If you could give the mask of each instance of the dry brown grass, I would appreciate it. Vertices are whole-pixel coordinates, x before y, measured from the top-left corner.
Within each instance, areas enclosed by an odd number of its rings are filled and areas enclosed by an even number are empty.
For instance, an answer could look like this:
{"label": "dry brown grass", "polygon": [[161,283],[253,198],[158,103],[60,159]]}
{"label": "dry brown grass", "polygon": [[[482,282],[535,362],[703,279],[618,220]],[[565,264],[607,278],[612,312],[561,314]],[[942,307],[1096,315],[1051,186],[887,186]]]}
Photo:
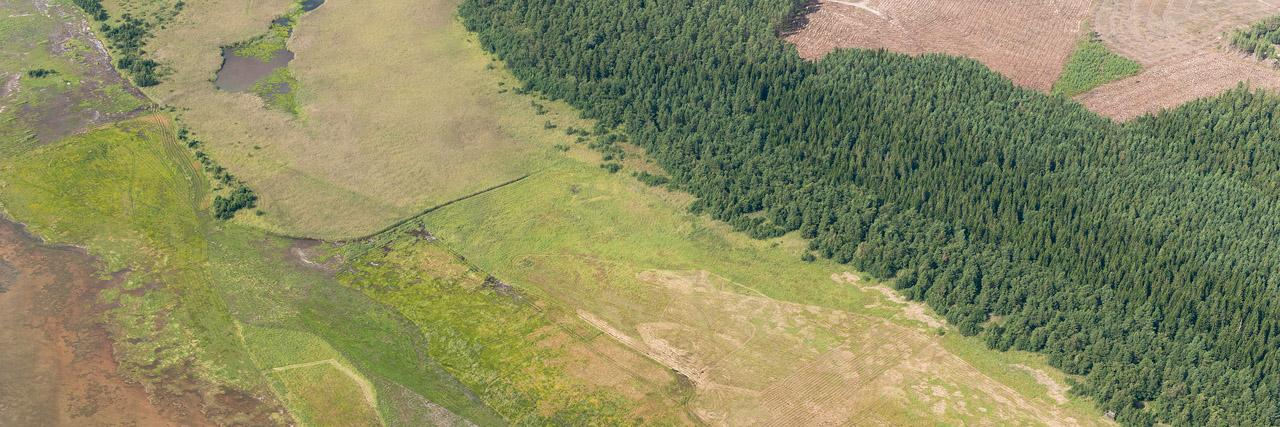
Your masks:
{"label": "dry brown grass", "polygon": [[938,0],[818,0],[818,10],[808,16],[809,23],[797,33],[787,36],[804,58],[818,58],[837,48],[879,48],[911,54],[944,53],[976,59],[1020,85],[1047,92],[1058,78],[1082,31],[1082,24],[1089,14],[1089,0],[1059,0],[1038,2]]}
{"label": "dry brown grass", "polygon": [[370,233],[418,211],[532,172],[549,148],[542,140],[565,136],[541,129],[541,121],[513,119],[532,117],[529,98],[499,92],[499,81],[514,85],[501,69],[488,69],[491,62],[452,16],[457,0],[387,1],[372,7],[356,2],[333,1],[302,17],[288,46],[297,54],[289,66],[299,82],[300,118],[264,108],[261,99],[251,94],[218,91],[210,82],[220,63],[218,46],[249,38],[266,30],[268,21],[289,7],[285,1],[250,2],[223,0],[189,4],[177,23],[158,33],[152,44],[156,57],[175,69],[174,75],[150,93],[164,103],[180,107],[187,122],[208,145],[212,155],[258,192],[266,217],[251,219],[270,229],[308,237],[343,238]]}

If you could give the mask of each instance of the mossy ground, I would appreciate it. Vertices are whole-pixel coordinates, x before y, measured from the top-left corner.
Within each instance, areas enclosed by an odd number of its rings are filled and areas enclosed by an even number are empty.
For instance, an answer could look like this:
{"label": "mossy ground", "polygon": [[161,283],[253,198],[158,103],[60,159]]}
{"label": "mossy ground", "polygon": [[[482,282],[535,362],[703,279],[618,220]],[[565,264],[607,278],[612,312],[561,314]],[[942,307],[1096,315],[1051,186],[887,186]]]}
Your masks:
{"label": "mossy ground", "polygon": [[635,354],[613,341],[592,339],[591,328],[553,301],[525,294],[467,263],[465,259],[421,237],[401,230],[377,237],[374,244],[353,244],[343,249],[351,256],[339,277],[341,282],[402,313],[422,329],[433,344],[428,347],[429,355],[514,425],[625,425],[652,422],[674,423],[682,419],[681,396],[668,393],[679,380],[660,365]]}

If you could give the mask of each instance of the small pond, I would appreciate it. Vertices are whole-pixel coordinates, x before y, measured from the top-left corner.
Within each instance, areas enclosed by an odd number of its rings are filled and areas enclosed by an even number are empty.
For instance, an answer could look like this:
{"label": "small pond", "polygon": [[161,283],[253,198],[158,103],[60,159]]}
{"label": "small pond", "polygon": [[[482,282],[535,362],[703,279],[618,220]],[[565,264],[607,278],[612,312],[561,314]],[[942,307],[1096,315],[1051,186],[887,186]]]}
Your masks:
{"label": "small pond", "polygon": [[303,0],[301,4],[303,11],[311,11],[319,7],[323,4],[325,0]]}
{"label": "small pond", "polygon": [[294,53],[286,49],[276,50],[269,61],[264,61],[258,58],[237,55],[232,48],[223,48],[223,64],[217,73],[214,85],[220,89],[228,91],[248,91],[259,81],[269,75],[273,71],[288,64],[294,57]]}

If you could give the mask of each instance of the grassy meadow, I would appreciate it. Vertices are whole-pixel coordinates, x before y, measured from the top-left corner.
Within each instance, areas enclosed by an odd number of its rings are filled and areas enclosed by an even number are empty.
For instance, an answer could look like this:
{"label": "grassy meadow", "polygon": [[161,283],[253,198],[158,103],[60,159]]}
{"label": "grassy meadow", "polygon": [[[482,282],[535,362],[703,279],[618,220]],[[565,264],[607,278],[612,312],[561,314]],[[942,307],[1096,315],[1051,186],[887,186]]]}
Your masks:
{"label": "grassy meadow", "polygon": [[823,261],[801,262],[804,243],[790,236],[766,241],[751,240],[721,224],[685,212],[687,198],[600,170],[586,154],[580,159],[568,158],[526,180],[443,208],[420,219],[421,225],[480,268],[530,294],[554,302],[593,326],[593,335],[607,335],[688,378],[695,390],[689,409],[710,424],[787,423],[798,419],[879,423],[917,423],[1102,424],[1096,409],[1071,397],[1051,398],[1049,387],[1065,387],[1065,379],[1032,354],[993,352],[945,327],[921,305],[898,301],[885,284],[850,272],[847,267]]}
{"label": "grassy meadow", "polygon": [[[119,287],[103,291],[123,372],[162,395],[173,386],[172,372],[188,369],[215,406],[219,394],[237,391],[259,397],[260,420],[321,425],[688,424],[788,424],[796,421],[877,424],[1100,424],[1103,419],[1089,403],[1061,392],[1068,380],[1032,354],[994,352],[950,329],[921,305],[900,301],[887,284],[827,261],[801,262],[806,242],[794,236],[756,241],[688,210],[689,196],[647,186],[628,176],[632,171],[660,172],[630,148],[619,174],[600,169],[601,156],[570,142],[566,127],[591,128],[564,105],[514,93],[518,83],[479,49],[453,17],[456,0],[389,0],[376,7],[333,1],[301,17],[287,46],[297,54],[285,77],[300,82],[286,105],[266,105],[257,94],[220,92],[212,84],[222,46],[260,36],[273,18],[293,7],[288,0],[191,2],[148,44],[148,51],[173,71],[147,94],[174,109],[211,155],[257,191],[264,216],[244,215],[228,223],[209,219],[209,182],[175,134],[170,117],[155,115],[107,126],[45,146],[10,144],[0,165],[0,200],[6,213],[51,241],[77,244],[101,259],[103,273],[123,272]],[[164,13],[173,7],[166,0],[107,1],[113,12]],[[278,233],[335,240],[371,234],[395,223],[393,230],[340,244],[293,240]],[[38,46],[33,31],[5,21],[0,30]],[[525,176],[512,183],[416,217],[422,210]]]}
{"label": "grassy meadow", "polygon": [[591,327],[551,300],[522,293],[467,263],[465,259],[432,242],[425,234],[401,231],[375,238],[371,243],[349,245],[347,267],[339,275],[340,281],[401,312],[423,330],[433,344],[428,347],[429,355],[514,425],[626,425],[647,422],[674,423],[683,419],[681,404],[686,397],[678,378],[661,365],[634,353],[614,340],[593,334]]}
{"label": "grassy meadow", "polygon": [[285,1],[222,0],[187,4],[174,23],[158,31],[148,47],[157,59],[174,70],[161,85],[146,90],[156,101],[176,107],[196,136],[207,143],[207,152],[257,192],[265,215],[245,219],[262,228],[289,235],[336,239],[366,235],[433,206],[536,171],[551,151],[548,142],[564,136],[544,129],[541,121],[528,121],[534,110],[527,99],[504,90],[517,84],[486,56],[454,18],[455,0],[432,0],[426,3],[401,0],[380,3],[378,8],[343,2],[328,3],[299,17],[288,46],[296,55],[282,79],[297,83],[298,90],[268,106],[256,94],[219,91],[210,83],[220,64],[219,47],[254,38],[266,32],[272,19],[293,7]]}
{"label": "grassy meadow", "polygon": [[377,410],[377,394],[368,380],[359,374],[346,359],[323,340],[309,333],[291,330],[245,325],[240,328],[246,347],[253,349],[256,364],[266,369],[278,396],[282,397],[294,418],[308,426],[383,425]]}

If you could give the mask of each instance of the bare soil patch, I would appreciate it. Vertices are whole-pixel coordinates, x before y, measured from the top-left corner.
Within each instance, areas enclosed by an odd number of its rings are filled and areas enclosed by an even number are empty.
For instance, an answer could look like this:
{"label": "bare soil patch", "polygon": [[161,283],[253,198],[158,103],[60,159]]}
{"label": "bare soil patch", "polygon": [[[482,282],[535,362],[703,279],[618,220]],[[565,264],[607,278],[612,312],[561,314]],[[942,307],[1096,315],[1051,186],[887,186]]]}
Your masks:
{"label": "bare soil patch", "polygon": [[783,36],[806,58],[820,58],[836,48],[879,48],[916,55],[933,52],[974,58],[1020,85],[1047,92],[1057,79],[1086,26],[1098,33],[1107,48],[1144,66],[1140,74],[1107,84],[1075,97],[1088,109],[1117,120],[1126,120],[1178,106],[1194,99],[1215,96],[1243,82],[1258,88],[1280,90],[1280,70],[1227,48],[1226,33],[1280,12],[1280,0],[1101,0],[1094,2],[1083,0],[965,2],[957,0],[816,0],[807,15],[796,21],[800,28]]}
{"label": "bare soil patch", "polygon": [[1118,120],[1126,120],[1148,113],[1174,107],[1195,99],[1217,95],[1245,81],[1255,87],[1280,90],[1280,71],[1228,48],[1224,34],[1263,18],[1280,14],[1280,2],[1273,0],[1099,0],[1095,6],[1093,26],[1110,50],[1141,63],[1144,68],[1141,74],[1101,86],[1076,98],[1090,109]]}
{"label": "bare soil patch", "polygon": [[294,239],[292,244],[288,247],[284,258],[291,264],[301,268],[321,271],[331,276],[337,272],[342,260],[332,256],[326,256],[323,252],[327,244],[323,241],[311,239]]}
{"label": "bare soil patch", "polygon": [[901,295],[895,290],[883,284],[871,286],[860,283],[861,279],[858,275],[848,272],[838,274],[832,274],[831,279],[837,283],[845,283],[859,286],[862,290],[878,292],[894,304],[902,307],[902,315],[911,320],[919,322],[930,328],[940,328],[946,325],[945,320],[934,316],[924,304],[917,301],[911,301]]}
{"label": "bare soil patch", "polygon": [[1046,387],[1050,397],[1060,404],[1065,404],[1068,400],[1067,393],[1068,387],[1058,382],[1047,373],[1041,370],[1020,364],[1014,365],[1014,367],[1025,371],[1032,375],[1038,383]]}
{"label": "bare soil patch", "polygon": [[1083,22],[1089,17],[1089,0],[1060,0],[1029,2],[1014,1],[912,0],[817,0],[815,10],[805,17],[803,27],[784,37],[796,46],[801,57],[817,59],[838,48],[880,48],[909,54],[940,53],[969,57],[977,60],[1022,86],[1047,92],[1057,79],[1083,30]]}
{"label": "bare soil patch", "polygon": [[[4,84],[0,88],[0,98],[4,98],[16,93],[19,88],[21,74],[17,73],[4,76]],[[4,111],[1,108],[0,111]]]}
{"label": "bare soil patch", "polygon": [[190,401],[166,400],[154,405],[141,385],[128,383],[118,375],[108,332],[102,321],[103,306],[97,303],[97,294],[114,283],[96,278],[95,259],[76,248],[46,245],[26,233],[19,225],[0,218],[0,284],[8,290],[0,293],[0,361],[0,419],[0,425],[212,425]]}

